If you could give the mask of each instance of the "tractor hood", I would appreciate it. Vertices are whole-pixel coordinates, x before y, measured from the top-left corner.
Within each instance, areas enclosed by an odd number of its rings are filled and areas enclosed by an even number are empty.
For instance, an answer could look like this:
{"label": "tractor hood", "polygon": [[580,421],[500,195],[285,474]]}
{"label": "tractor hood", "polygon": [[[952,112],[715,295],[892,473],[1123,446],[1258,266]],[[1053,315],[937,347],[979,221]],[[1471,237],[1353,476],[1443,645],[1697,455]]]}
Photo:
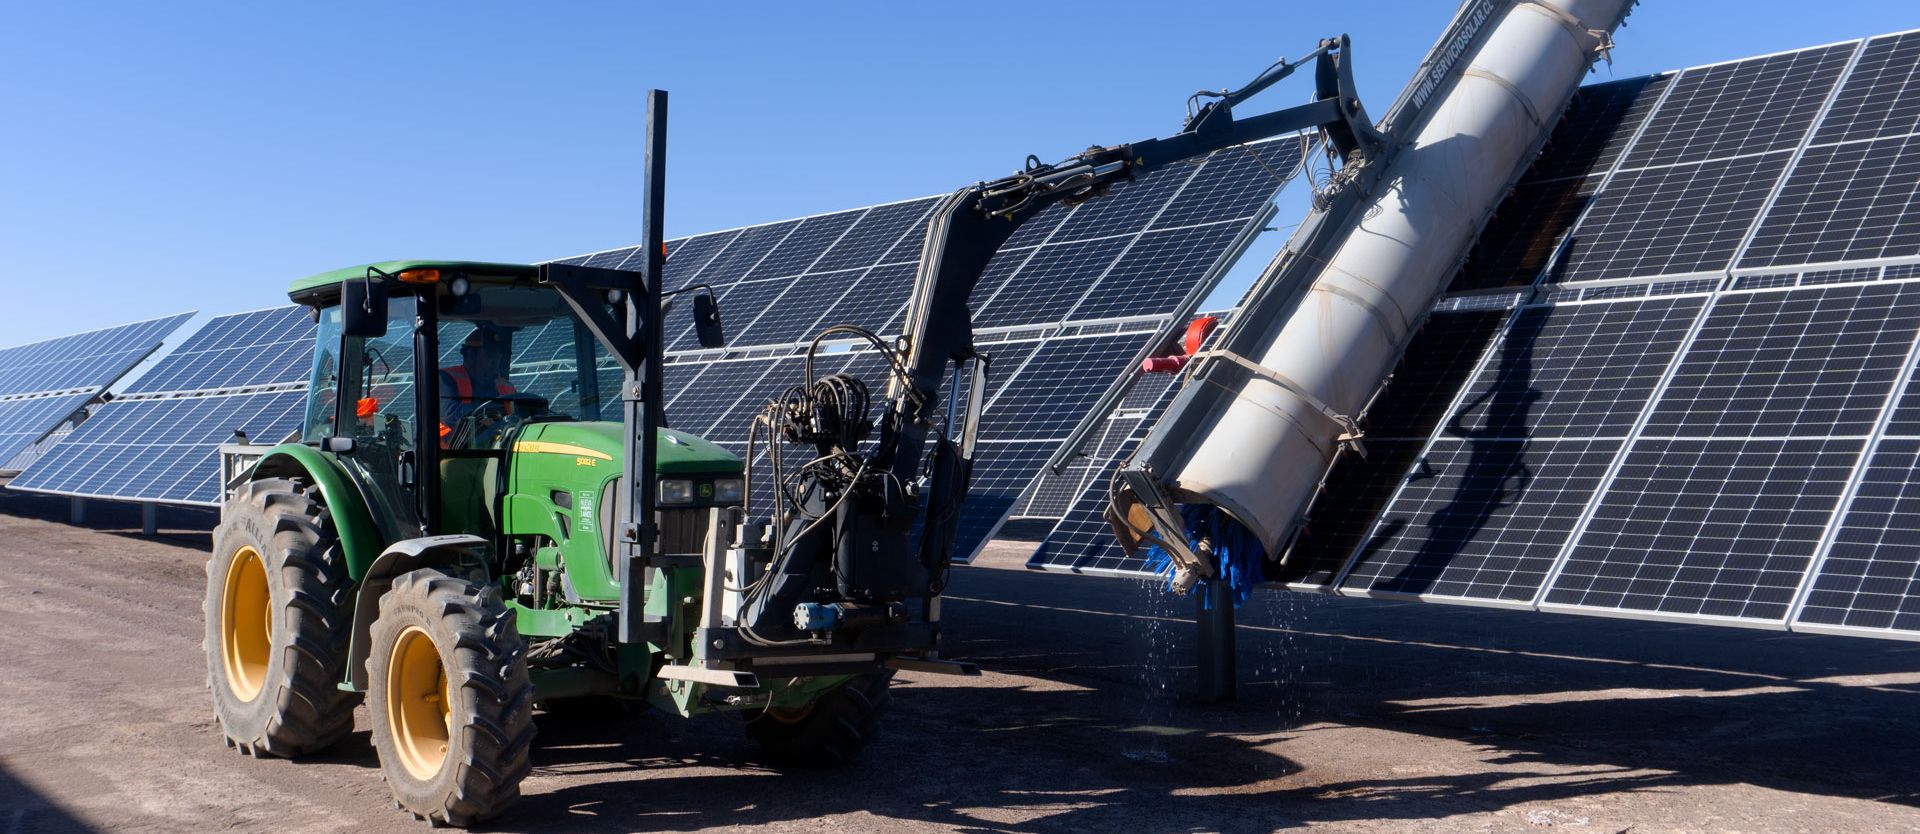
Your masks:
{"label": "tractor hood", "polygon": [[[538,422],[526,426],[514,440],[513,451],[518,454],[543,453],[586,458],[617,466],[623,454],[622,424],[610,422]],[[729,474],[743,471],[743,461],[731,452],[702,438],[672,429],[660,429],[658,435],[656,470],[660,474]]]}

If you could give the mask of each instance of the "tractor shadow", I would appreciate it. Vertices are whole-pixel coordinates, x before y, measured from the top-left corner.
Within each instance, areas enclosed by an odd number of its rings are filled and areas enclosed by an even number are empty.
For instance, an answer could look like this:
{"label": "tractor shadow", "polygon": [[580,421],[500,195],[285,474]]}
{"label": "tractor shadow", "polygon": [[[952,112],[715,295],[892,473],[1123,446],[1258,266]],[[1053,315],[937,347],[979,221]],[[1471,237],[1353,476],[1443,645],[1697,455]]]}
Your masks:
{"label": "tractor shadow", "polygon": [[98,830],[72,815],[60,805],[0,767],[0,824],[6,832],[27,834],[31,832],[90,832]]}

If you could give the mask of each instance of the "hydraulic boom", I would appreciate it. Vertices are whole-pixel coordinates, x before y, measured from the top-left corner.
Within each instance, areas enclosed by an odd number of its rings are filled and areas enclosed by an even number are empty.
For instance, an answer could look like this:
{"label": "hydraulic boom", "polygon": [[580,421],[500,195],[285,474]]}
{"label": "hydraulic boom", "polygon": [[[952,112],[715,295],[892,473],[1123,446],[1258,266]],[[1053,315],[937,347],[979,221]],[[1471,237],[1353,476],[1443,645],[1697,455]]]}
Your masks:
{"label": "hydraulic boom", "polygon": [[[768,440],[812,445],[813,461],[776,492],[787,504],[770,563],[769,580],[748,590],[742,630],[757,646],[768,647],[821,640],[833,626],[861,625],[869,632],[910,623],[907,602],[922,602],[920,622],[932,626],[952,549],[959,507],[966,498],[988,362],[974,350],[968,300],[996,250],[1028,220],[1055,203],[1072,204],[1101,197],[1115,184],[1237,144],[1305,130],[1321,131],[1328,147],[1348,162],[1380,152],[1380,140],[1353,90],[1348,39],[1344,36],[1323,41],[1302,59],[1277,62],[1239,90],[1196,93],[1182,131],[1171,136],[1088,150],[1052,165],[1031,158],[1018,174],[960,189],[941,201],[929,220],[905,334],[897,345],[855,327],[830,327],[821,338],[841,333],[867,340],[890,361],[886,394],[875,423],[868,423],[866,385],[848,377],[813,378],[809,351],[807,382],[770,406],[765,423]],[[1309,104],[1246,118],[1237,118],[1233,108],[1310,62],[1316,66],[1316,96]],[[939,400],[942,383],[958,384],[970,368],[972,384],[964,410]],[[931,629],[912,647],[931,652]],[[866,646],[868,639],[828,637]]]}

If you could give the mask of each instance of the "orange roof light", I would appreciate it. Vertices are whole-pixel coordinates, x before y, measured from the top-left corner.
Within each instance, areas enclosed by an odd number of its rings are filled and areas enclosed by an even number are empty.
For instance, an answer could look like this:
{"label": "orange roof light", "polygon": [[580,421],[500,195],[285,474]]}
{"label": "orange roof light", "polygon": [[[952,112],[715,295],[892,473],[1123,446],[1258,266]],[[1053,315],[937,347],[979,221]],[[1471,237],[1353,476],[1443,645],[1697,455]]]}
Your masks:
{"label": "orange roof light", "polygon": [[398,281],[409,284],[434,284],[439,282],[441,273],[438,269],[413,269],[401,271],[397,275]]}

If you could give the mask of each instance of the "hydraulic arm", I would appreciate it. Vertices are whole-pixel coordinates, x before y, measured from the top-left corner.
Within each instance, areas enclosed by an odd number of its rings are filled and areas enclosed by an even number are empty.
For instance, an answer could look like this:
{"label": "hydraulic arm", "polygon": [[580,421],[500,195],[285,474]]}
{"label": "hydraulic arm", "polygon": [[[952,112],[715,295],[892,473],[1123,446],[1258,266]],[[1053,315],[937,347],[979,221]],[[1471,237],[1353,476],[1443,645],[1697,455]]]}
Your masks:
{"label": "hydraulic arm", "polygon": [[[968,299],[994,253],[1028,220],[1055,203],[1072,204],[1101,197],[1115,184],[1234,145],[1303,130],[1321,130],[1327,146],[1348,162],[1380,152],[1380,140],[1353,90],[1348,39],[1328,39],[1300,60],[1277,62],[1239,90],[1196,93],[1182,131],[1171,136],[1088,150],[1052,165],[1030,157],[1020,173],[960,189],[943,200],[929,219],[905,333],[896,345],[852,327],[829,328],[822,338],[839,333],[867,339],[889,362],[886,394],[876,418],[869,423],[865,383],[838,375],[815,380],[809,364],[808,381],[769,407],[768,438],[812,445],[814,461],[801,469],[792,489],[779,485],[783,531],[776,536],[767,579],[748,590],[742,631],[762,648],[828,639],[830,628],[889,627],[910,622],[906,602],[923,602],[921,623],[931,625],[952,549],[959,507],[966,498],[987,365],[974,349]],[[1316,96],[1309,104],[1242,119],[1233,108],[1310,62],[1316,66]],[[971,392],[965,408],[938,398],[943,382],[959,386],[970,365]],[[830,638],[863,646],[872,642],[841,634]],[[914,649],[932,651],[930,628]]]}

